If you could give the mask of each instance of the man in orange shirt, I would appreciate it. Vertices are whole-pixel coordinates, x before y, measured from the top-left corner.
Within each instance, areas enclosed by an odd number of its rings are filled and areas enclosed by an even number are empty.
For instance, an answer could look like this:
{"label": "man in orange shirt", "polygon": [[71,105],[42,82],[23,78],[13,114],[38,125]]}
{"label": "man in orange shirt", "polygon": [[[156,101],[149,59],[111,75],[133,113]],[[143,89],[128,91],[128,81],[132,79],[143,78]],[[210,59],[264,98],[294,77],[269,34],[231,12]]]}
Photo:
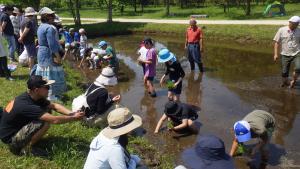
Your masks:
{"label": "man in orange shirt", "polygon": [[190,27],[188,28],[186,32],[186,36],[185,49],[187,49],[188,58],[190,63],[191,69],[193,72],[195,68],[195,61],[198,65],[199,69],[202,74],[203,72],[203,65],[201,59],[201,52],[203,52],[203,33],[201,29],[202,28],[197,27],[197,23],[195,19],[191,19],[190,22]]}

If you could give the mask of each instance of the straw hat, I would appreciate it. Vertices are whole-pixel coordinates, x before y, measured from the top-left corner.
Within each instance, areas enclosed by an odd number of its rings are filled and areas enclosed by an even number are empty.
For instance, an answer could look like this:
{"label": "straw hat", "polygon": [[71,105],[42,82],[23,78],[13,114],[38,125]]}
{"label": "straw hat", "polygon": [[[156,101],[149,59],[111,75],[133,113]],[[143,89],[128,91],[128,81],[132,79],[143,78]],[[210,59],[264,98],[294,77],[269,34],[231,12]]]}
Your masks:
{"label": "straw hat", "polygon": [[25,16],[30,16],[37,15],[37,12],[33,9],[35,8],[30,7],[27,7],[25,10]]}
{"label": "straw hat", "polygon": [[50,8],[46,7],[43,7],[39,12],[40,15],[47,14],[54,14],[55,12],[56,11],[52,11]]}
{"label": "straw hat", "polygon": [[113,86],[117,84],[117,78],[115,77],[115,73],[114,73],[112,68],[108,67],[104,67],[106,68],[103,68],[101,73],[96,79],[94,83],[99,86],[100,85]]}
{"label": "straw hat", "polygon": [[113,110],[108,114],[107,119],[108,123],[108,127],[102,130],[102,134],[106,137],[109,138],[113,138],[126,134],[142,125],[142,120],[140,116],[132,114],[130,110],[127,108],[121,107],[123,108],[118,108]]}

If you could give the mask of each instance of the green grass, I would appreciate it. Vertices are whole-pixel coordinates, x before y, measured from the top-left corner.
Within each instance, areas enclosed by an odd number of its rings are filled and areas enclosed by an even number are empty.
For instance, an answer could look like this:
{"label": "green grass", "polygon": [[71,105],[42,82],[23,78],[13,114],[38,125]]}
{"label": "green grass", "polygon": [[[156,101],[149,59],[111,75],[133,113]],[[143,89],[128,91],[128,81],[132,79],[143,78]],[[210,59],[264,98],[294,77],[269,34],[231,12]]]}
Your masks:
{"label": "green grass", "polygon": [[[154,7],[150,6],[145,8],[143,13],[139,8],[137,13],[133,11],[135,10],[131,7],[126,7],[122,15],[119,10],[113,10],[113,18],[134,18],[138,19],[142,18],[155,19],[187,19],[193,14],[205,14],[210,17],[206,19],[223,19],[227,20],[236,19],[240,20],[247,19],[286,19],[294,15],[299,15],[300,11],[300,3],[293,3],[291,4],[286,4],[285,7],[287,14],[286,16],[278,17],[271,17],[273,18],[263,16],[262,12],[263,13],[267,5],[252,5],[251,12],[251,16],[245,16],[245,10],[241,7],[231,7],[227,13],[223,13],[223,7],[215,5],[210,5],[206,7],[196,8],[186,8],[182,9],[176,6],[172,6],[170,9],[170,16],[165,16],[165,7]],[[107,18],[107,9],[81,9],[80,12],[82,18]],[[57,9],[57,13],[62,17],[72,17],[69,10]]]}
{"label": "green grass", "polygon": [[[60,168],[71,169],[75,168],[82,169],[89,150],[89,145],[92,139],[99,133],[100,129],[83,127],[79,122],[77,122],[58,125],[52,125],[46,136],[39,142],[37,146],[47,150],[50,155],[50,159],[45,159],[29,156],[16,156],[9,152],[5,144],[0,141],[0,161],[1,165],[0,168],[10,169],[24,169],[31,168],[29,169],[49,168],[53,169]],[[0,79],[1,90],[0,91],[0,106],[5,107],[6,104],[16,96],[26,91],[26,82],[28,78],[29,71],[28,68],[19,67],[13,74],[15,81],[8,81],[3,78]],[[145,154],[146,150],[150,150],[159,154],[156,159],[158,161],[156,168],[172,168],[172,159],[160,154],[157,149],[146,140],[145,138],[133,137],[130,139],[129,148],[133,153],[137,147],[141,150],[139,155],[145,160],[142,155]],[[79,72],[72,69],[65,64],[66,79],[69,90],[64,95],[62,103],[70,108],[72,99],[83,92],[79,84],[83,82],[82,76]]]}

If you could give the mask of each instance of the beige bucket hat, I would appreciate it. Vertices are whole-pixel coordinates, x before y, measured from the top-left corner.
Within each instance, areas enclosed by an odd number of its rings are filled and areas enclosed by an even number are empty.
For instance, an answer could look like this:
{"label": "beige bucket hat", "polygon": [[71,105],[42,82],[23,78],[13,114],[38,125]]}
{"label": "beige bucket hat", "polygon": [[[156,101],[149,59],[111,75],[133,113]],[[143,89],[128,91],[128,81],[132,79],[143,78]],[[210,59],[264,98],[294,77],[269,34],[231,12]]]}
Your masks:
{"label": "beige bucket hat", "polygon": [[40,15],[47,14],[53,14],[56,12],[47,7],[42,7],[44,8],[40,9],[39,13]]}
{"label": "beige bucket hat", "polygon": [[25,11],[25,16],[31,16],[39,14],[34,10],[35,9],[31,7],[27,7],[24,11]]}
{"label": "beige bucket hat", "polygon": [[132,114],[130,110],[128,108],[124,107],[120,108],[117,108],[111,111],[108,115],[107,119],[108,123],[108,127],[107,127],[102,130],[102,134],[106,137],[111,139],[122,135],[128,133],[133,130],[141,126],[142,124],[142,120],[140,116]]}
{"label": "beige bucket hat", "polygon": [[101,73],[96,79],[94,83],[99,86],[99,85],[112,86],[116,85],[117,83],[117,78],[115,77],[115,73],[114,73],[112,68],[110,67],[107,67],[103,68]]}

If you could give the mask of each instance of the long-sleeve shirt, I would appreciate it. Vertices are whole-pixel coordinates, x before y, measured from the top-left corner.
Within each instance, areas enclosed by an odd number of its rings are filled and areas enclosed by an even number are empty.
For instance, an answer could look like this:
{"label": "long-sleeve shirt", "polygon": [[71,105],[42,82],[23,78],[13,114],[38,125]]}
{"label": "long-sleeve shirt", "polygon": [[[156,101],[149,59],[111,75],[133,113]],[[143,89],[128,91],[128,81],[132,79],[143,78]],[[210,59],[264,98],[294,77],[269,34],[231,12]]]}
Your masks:
{"label": "long-sleeve shirt", "polygon": [[39,45],[38,53],[37,57],[38,63],[40,66],[49,66],[54,64],[52,54],[57,53],[59,52],[60,46],[59,42],[56,37],[56,29],[51,25],[47,23],[42,23],[39,27],[37,33]]}
{"label": "long-sleeve shirt", "polygon": [[165,64],[167,68],[166,69],[165,75],[169,75],[170,80],[174,80],[176,81],[181,77],[182,79],[185,75],[185,73],[181,66],[182,65],[178,62],[177,61],[173,62],[170,66],[168,63]]}
{"label": "long-sleeve shirt", "polygon": [[[117,137],[110,139],[106,137],[101,132],[98,136],[94,138],[90,145],[90,150],[86,161],[84,167],[84,169],[135,169],[137,164],[136,163],[132,157],[129,161],[129,158],[125,155],[123,147],[118,143],[118,141],[119,137]],[[128,161],[128,166],[127,168],[126,161]]]}

